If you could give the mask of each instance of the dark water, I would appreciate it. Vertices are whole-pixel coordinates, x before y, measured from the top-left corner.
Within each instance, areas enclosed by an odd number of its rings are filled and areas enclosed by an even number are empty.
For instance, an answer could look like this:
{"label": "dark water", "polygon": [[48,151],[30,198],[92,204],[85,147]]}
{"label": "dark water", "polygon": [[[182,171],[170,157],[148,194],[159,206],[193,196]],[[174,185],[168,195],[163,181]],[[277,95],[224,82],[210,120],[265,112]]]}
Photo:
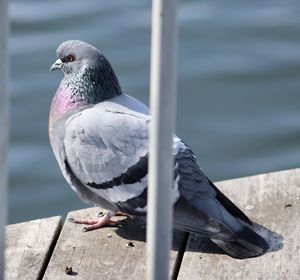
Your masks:
{"label": "dark water", "polygon": [[[299,167],[300,150],[299,146],[300,132],[300,58],[300,2],[296,0],[274,1],[232,1],[182,1],[179,6],[180,27],[177,132],[198,156],[201,166],[212,179],[217,180],[278,170]],[[124,91],[148,104],[150,45],[150,1],[130,0],[98,1],[94,0],[76,1],[11,1],[11,18],[12,22],[10,47],[12,68],[11,77],[11,105],[10,192],[9,223],[62,214],[84,206],[65,182],[57,166],[48,142],[47,125],[48,113],[51,99],[63,74],[49,72],[49,67],[55,59],[55,48],[63,41],[69,39],[80,39],[90,42],[102,50],[114,67]]]}

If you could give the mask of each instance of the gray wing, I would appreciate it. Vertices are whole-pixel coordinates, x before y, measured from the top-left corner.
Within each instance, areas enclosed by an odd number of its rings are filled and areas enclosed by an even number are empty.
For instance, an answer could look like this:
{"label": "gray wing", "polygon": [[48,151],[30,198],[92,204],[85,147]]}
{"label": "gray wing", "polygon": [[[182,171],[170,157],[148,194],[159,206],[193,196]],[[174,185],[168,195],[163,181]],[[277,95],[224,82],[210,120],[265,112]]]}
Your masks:
{"label": "gray wing", "polygon": [[95,194],[116,205],[124,203],[128,203],[133,199],[140,198],[136,203],[136,208],[143,208],[146,204],[146,200],[144,196],[147,185],[147,164],[148,142],[148,132],[149,116],[132,111],[125,107],[119,106],[113,106],[109,103],[102,103],[85,110],[71,117],[66,123],[64,142],[65,158],[69,169],[69,173],[73,173],[76,178],[88,189]]}
{"label": "gray wing", "polygon": [[176,156],[177,168],[176,170],[179,176],[178,186],[181,197],[175,206],[175,225],[179,228],[194,232],[202,233],[206,236],[229,233],[227,227],[238,230],[240,227],[240,223],[235,219],[238,218],[247,223],[251,223],[249,219],[244,215],[242,211],[235,206],[229,199],[218,190],[212,182],[208,179],[200,168],[195,157],[190,149],[187,147],[179,151]]}
{"label": "gray wing", "polygon": [[174,226],[183,230],[200,234],[209,238],[233,257],[241,259],[259,256],[268,250],[269,244],[258,234],[251,227],[252,223],[244,213],[238,208],[224,195],[215,186],[204,174],[199,168],[195,157],[190,149],[187,148],[178,152],[176,157],[177,169],[179,176],[179,191],[181,195],[174,208]]}

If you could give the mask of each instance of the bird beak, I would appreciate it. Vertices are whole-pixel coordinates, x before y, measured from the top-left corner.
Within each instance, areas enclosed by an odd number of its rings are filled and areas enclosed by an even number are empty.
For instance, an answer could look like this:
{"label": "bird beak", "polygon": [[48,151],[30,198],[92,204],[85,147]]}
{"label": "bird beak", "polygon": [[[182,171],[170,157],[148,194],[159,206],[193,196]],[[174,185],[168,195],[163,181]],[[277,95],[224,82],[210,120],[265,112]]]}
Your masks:
{"label": "bird beak", "polygon": [[50,66],[50,71],[56,70],[57,69],[61,69],[62,65],[63,62],[59,59],[57,59],[54,64],[52,64],[51,68]]}

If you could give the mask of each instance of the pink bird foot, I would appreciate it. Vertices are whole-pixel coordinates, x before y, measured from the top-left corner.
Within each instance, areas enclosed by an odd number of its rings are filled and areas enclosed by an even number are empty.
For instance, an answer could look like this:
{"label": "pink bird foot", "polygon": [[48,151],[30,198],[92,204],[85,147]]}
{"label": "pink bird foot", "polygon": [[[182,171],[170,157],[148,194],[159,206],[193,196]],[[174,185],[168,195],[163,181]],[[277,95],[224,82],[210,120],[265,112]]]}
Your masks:
{"label": "pink bird foot", "polygon": [[83,230],[84,232],[93,230],[101,228],[107,226],[114,226],[118,224],[119,222],[120,221],[111,220],[111,219],[114,215],[110,212],[105,212],[101,217],[93,219],[81,219],[69,218],[68,221],[78,224],[84,224],[89,226],[83,228]]}

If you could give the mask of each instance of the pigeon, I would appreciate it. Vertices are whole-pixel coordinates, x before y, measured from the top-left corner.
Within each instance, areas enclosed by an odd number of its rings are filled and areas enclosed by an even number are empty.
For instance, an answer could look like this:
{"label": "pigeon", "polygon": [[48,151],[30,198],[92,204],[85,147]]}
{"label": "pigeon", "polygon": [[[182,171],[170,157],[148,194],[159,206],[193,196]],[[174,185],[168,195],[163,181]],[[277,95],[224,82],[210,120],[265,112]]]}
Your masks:
{"label": "pigeon", "polygon": [[[107,212],[101,217],[86,220],[74,219],[74,223],[87,224],[86,230],[91,230],[118,223],[112,218],[118,213],[145,217],[147,212],[148,165],[149,147],[149,127],[151,120],[148,107],[134,98],[124,93],[121,88],[112,66],[103,54],[95,47],[85,42],[78,40],[69,40],[62,43],[56,51],[57,59],[49,70],[61,69],[64,76],[52,100],[49,117],[49,138],[55,157],[66,180],[71,187],[84,202],[105,208]],[[232,257],[241,259],[259,256],[265,253],[269,246],[265,239],[256,233],[249,218],[222,193],[204,173],[191,149],[175,134],[173,140],[174,172],[174,178],[172,186],[173,218],[174,228],[184,231],[201,235],[210,239]]]}

